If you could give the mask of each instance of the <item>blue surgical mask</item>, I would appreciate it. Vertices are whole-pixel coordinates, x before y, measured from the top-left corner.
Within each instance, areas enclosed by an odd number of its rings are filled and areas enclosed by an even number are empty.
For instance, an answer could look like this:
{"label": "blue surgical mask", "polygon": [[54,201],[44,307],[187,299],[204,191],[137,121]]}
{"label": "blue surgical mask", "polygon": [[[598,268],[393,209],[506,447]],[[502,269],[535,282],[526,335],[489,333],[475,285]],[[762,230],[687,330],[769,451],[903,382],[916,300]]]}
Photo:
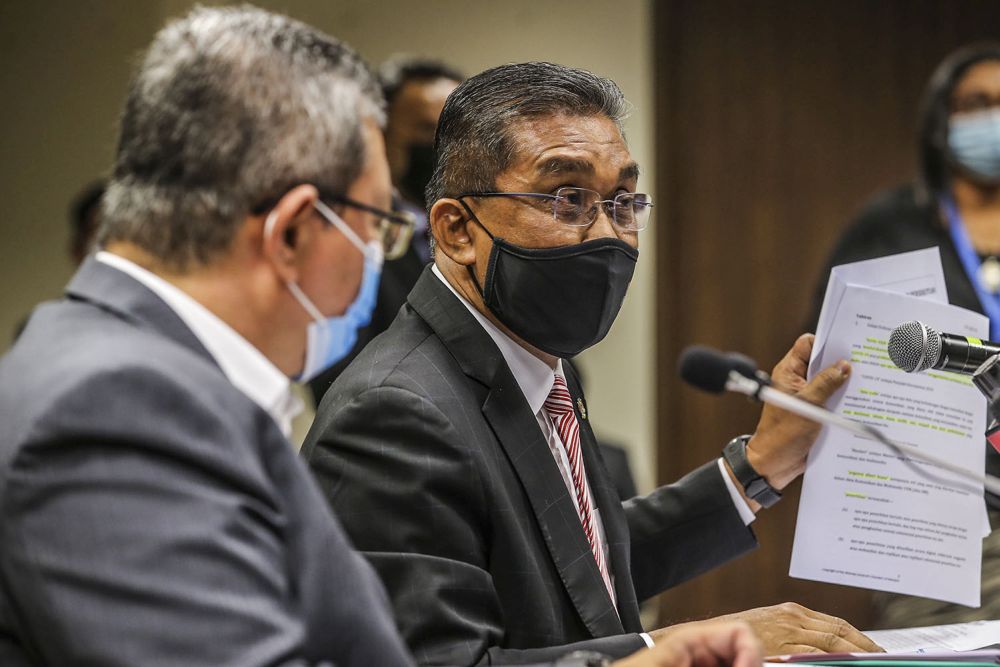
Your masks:
{"label": "blue surgical mask", "polygon": [[949,124],[948,145],[953,159],[974,177],[989,183],[1000,182],[1000,108],[958,115],[952,117]]}
{"label": "blue surgical mask", "polygon": [[[325,317],[294,281],[289,281],[287,285],[291,293],[313,319],[307,327],[307,345],[304,365],[302,371],[292,379],[301,382],[307,382],[346,356],[356,343],[359,330],[369,324],[375,306],[383,261],[383,251],[380,243],[373,240],[366,245],[356,234],[334,211],[318,200],[316,204],[317,211],[348,238],[365,257],[361,284],[357,296],[342,315]],[[274,222],[270,218],[265,224],[265,234],[269,234]]]}

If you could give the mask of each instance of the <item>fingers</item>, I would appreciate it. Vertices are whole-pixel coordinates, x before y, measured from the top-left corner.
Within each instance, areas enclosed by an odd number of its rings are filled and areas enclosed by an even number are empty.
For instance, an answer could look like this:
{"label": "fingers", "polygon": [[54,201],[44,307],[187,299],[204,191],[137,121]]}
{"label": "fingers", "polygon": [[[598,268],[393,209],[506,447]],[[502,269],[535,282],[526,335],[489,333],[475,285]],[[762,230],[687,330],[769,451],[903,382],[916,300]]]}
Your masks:
{"label": "fingers", "polygon": [[802,399],[818,405],[824,404],[834,392],[842,386],[850,376],[851,368],[848,362],[842,360],[818,373],[797,395]]}
{"label": "fingers", "polygon": [[786,646],[785,650],[790,653],[809,653],[816,652],[839,653],[872,652],[882,652],[881,648],[859,633],[860,637],[842,637],[830,632],[804,629],[800,629]]}
{"label": "fingers", "polygon": [[839,653],[882,652],[881,648],[853,626],[842,619],[817,612],[797,604],[788,602],[774,606],[753,609],[728,615],[721,620],[692,622],[664,629],[655,634],[656,647],[642,661],[616,663],[616,667],[730,667],[759,667],[762,655],[833,652]]}
{"label": "fingers", "polygon": [[800,336],[786,355],[775,368],[772,376],[776,385],[783,390],[798,394],[802,398],[816,404],[823,404],[846,381],[850,373],[850,364],[842,360],[820,373],[810,382],[806,383],[809,361],[815,339],[815,335],[807,333]]}
{"label": "fingers", "polygon": [[797,604],[788,602],[782,604],[740,612],[731,616],[746,621],[762,640],[766,656],[804,652],[881,652],[880,648],[850,624],[842,619],[817,612]]}
{"label": "fingers", "polygon": [[734,623],[731,633],[731,647],[732,667],[759,667],[763,660],[763,647],[748,625],[741,623]]}
{"label": "fingers", "polygon": [[881,648],[848,622],[840,618],[821,613],[799,605],[784,605],[787,610],[791,610],[797,617],[800,627],[790,632],[787,640],[790,645],[783,649],[790,652],[883,652]]}
{"label": "fingers", "polygon": [[802,364],[802,366],[807,367],[812,351],[815,339],[814,335],[810,333],[806,333],[799,336],[795,342],[790,352],[790,356],[794,359],[796,363]]}
{"label": "fingers", "polygon": [[845,620],[803,608],[814,622],[806,627],[813,631],[817,631],[826,638],[832,648],[825,648],[819,644],[815,646],[829,652],[839,652],[843,651],[852,652],[883,652],[883,649]]}
{"label": "fingers", "polygon": [[772,372],[772,379],[782,390],[794,392],[800,389],[804,386],[815,335],[809,333],[800,335],[792,347],[775,367]]}

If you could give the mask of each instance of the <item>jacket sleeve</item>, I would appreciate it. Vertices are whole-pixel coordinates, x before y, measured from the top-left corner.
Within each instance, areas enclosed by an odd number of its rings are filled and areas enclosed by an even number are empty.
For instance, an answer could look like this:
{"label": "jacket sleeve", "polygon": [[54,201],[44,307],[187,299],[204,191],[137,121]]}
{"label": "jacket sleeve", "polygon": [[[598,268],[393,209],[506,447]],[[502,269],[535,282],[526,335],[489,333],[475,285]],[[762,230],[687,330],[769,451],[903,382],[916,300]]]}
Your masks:
{"label": "jacket sleeve", "polygon": [[751,529],[744,524],[723,481],[715,460],[690,473],[676,483],[658,488],[649,495],[626,501],[624,507],[630,531],[631,547],[631,570],[638,600],[643,600],[690,579],[757,547],[757,541]]}
{"label": "jacket sleeve", "polygon": [[0,497],[0,564],[22,637],[36,661],[48,664],[230,666],[303,665],[304,625],[292,603],[282,534],[287,518],[245,452],[250,448],[233,445],[239,433],[198,396],[157,375],[111,371],[65,391],[34,427],[12,463]]}

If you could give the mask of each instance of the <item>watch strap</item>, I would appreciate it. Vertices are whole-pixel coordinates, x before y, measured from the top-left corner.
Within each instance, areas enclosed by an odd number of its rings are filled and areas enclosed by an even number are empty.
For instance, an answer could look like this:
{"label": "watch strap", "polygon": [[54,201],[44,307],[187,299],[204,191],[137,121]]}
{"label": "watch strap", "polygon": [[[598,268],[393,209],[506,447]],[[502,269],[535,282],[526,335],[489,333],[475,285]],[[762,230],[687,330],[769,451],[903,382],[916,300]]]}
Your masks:
{"label": "watch strap", "polygon": [[729,466],[748,497],[766,508],[771,507],[781,499],[781,493],[769,484],[766,479],[753,468],[747,457],[746,450],[747,444],[752,436],[748,435],[742,435],[731,440],[724,448],[722,454],[724,459]]}

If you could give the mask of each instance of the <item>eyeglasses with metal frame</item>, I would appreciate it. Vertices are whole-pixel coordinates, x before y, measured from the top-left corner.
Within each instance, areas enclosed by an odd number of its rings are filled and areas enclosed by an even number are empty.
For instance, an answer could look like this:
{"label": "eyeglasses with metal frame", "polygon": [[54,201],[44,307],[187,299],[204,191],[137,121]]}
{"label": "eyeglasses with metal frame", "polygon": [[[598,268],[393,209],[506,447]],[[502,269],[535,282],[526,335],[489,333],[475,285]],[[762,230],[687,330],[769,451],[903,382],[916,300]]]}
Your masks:
{"label": "eyeglasses with metal frame", "polygon": [[628,231],[641,231],[647,227],[653,205],[648,194],[642,193],[621,192],[610,199],[603,199],[600,193],[588,189],[572,187],[560,187],[554,194],[523,192],[469,192],[460,194],[456,198],[480,198],[497,197],[551,199],[553,218],[560,224],[577,227],[588,227],[596,221],[599,206],[603,206],[606,213],[616,226]]}

